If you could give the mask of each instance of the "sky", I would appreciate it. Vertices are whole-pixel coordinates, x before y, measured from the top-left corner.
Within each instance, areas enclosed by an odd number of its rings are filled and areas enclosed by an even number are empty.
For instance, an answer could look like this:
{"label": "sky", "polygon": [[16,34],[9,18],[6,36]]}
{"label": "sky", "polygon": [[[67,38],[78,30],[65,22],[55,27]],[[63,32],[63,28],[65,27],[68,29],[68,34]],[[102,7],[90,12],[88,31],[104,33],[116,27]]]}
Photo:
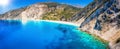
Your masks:
{"label": "sky", "polygon": [[29,5],[41,2],[48,2],[46,1],[51,2],[56,2],[64,4],[74,5],[75,6],[84,7],[89,4],[89,3],[93,1],[94,0],[0,0],[0,14],[2,14],[8,11],[16,9],[27,6],[29,6]]}

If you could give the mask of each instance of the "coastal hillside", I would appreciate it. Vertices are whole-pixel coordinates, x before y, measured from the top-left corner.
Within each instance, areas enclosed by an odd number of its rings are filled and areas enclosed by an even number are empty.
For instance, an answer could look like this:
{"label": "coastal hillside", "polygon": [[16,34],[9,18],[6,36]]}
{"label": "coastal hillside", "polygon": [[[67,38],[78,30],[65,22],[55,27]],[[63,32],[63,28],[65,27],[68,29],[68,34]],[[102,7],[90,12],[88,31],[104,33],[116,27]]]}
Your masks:
{"label": "coastal hillside", "polygon": [[[110,42],[109,43],[109,44],[111,47],[116,44],[120,42],[120,0],[93,0],[95,1],[89,4],[89,5],[84,8],[84,10],[83,10],[79,13],[75,15],[75,16],[71,18],[71,21],[75,22],[80,25],[80,30],[87,32],[91,34],[93,34],[102,38]],[[119,44],[118,48],[120,46]]]}
{"label": "coastal hillside", "polygon": [[0,15],[0,19],[15,19],[19,20],[20,19],[24,20],[29,19],[35,19],[42,20],[40,19],[47,20],[59,20],[66,21],[70,20],[70,18],[81,10],[81,8],[79,8],[69,5],[56,3],[48,2],[46,3],[39,3],[35,4],[22,8],[10,11],[4,14]]}

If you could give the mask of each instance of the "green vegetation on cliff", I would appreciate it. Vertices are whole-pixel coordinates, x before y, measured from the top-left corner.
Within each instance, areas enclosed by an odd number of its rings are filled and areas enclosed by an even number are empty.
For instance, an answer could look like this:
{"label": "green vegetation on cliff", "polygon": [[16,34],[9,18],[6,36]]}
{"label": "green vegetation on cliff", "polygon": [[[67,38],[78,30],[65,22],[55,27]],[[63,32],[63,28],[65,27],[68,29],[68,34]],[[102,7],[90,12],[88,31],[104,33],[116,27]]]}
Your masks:
{"label": "green vegetation on cliff", "polygon": [[81,8],[77,8],[69,5],[64,4],[52,3],[44,3],[48,6],[49,10],[46,14],[45,13],[42,19],[47,20],[60,20],[67,21],[74,15],[80,11],[81,11]]}

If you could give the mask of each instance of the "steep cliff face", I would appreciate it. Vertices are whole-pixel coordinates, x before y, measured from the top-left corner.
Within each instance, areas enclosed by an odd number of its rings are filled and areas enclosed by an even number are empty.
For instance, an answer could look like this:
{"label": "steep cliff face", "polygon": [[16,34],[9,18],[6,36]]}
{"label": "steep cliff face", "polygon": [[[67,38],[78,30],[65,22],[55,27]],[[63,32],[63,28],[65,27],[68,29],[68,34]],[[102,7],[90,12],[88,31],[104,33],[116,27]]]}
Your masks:
{"label": "steep cliff face", "polygon": [[50,20],[59,20],[68,21],[73,15],[79,11],[80,11],[81,8],[74,7],[69,5],[56,3],[36,3],[38,4],[31,5],[27,7],[19,9],[14,10],[1,15],[0,14],[0,19],[18,19],[16,20],[20,19],[24,20],[31,19],[29,20],[33,19],[37,19],[41,20],[39,19]]}
{"label": "steep cliff face", "polygon": [[19,20],[23,19],[21,20],[30,19],[34,19],[42,17],[42,16],[48,9],[47,5],[41,4],[33,4],[35,5],[30,5],[30,6],[19,9],[13,10],[4,14],[3,13],[0,17],[0,19],[15,19]]}
{"label": "steep cliff face", "polygon": [[110,45],[112,45],[116,44],[116,42],[120,37],[120,0],[97,0],[96,2],[96,0],[90,4],[86,7],[84,9],[86,10],[84,10],[78,14],[74,16],[71,20],[72,21],[77,21],[76,23],[80,24],[80,29],[84,31],[88,32],[92,34],[94,34],[101,37],[102,38],[110,42]]}

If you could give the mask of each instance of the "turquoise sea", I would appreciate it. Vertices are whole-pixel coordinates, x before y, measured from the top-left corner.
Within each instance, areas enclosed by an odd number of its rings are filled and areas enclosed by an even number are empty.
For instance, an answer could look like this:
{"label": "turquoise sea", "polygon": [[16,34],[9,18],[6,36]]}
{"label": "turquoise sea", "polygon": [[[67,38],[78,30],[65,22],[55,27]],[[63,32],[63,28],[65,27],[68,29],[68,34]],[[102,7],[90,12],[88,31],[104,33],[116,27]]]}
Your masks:
{"label": "turquoise sea", "polygon": [[28,21],[24,24],[23,25],[22,21],[18,20],[0,20],[0,49],[105,49],[107,48],[107,44],[105,44],[99,40],[88,34],[79,30],[77,30],[78,26],[74,26],[69,24],[65,24],[52,22],[46,21]]}

